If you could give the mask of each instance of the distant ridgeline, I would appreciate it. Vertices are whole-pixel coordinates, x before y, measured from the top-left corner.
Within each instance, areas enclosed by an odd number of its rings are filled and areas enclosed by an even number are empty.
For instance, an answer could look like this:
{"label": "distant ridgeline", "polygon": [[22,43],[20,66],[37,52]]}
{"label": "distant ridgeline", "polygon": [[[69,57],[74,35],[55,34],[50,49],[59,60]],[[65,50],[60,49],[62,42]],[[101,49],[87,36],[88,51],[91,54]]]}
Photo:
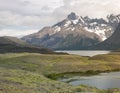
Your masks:
{"label": "distant ridgeline", "polygon": [[48,49],[42,47],[38,47],[31,45],[27,43],[22,40],[19,39],[15,37],[10,37],[6,36],[4,37],[0,37],[0,53],[7,53],[12,52],[13,53],[24,52],[35,53],[50,54],[54,54],[54,52]]}

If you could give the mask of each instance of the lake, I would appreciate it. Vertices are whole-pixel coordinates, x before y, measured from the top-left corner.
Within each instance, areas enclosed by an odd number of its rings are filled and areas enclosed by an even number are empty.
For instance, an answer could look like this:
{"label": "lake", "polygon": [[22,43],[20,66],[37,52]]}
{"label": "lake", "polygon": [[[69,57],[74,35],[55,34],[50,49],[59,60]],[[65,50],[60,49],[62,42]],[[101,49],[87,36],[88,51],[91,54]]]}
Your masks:
{"label": "lake", "polygon": [[55,51],[58,52],[65,52],[70,54],[74,54],[84,56],[92,56],[90,57],[100,54],[107,54],[111,52],[109,51],[101,51],[87,50],[62,50],[60,51]]}
{"label": "lake", "polygon": [[59,79],[59,81],[66,82],[70,84],[75,86],[83,84],[83,85],[87,85],[99,88],[100,89],[116,88],[120,88],[120,72],[113,72],[109,73],[102,73],[98,75],[90,76],[74,76],[70,78],[65,79],[67,78]]}
{"label": "lake", "polygon": [[[69,78],[65,79],[67,78],[59,79],[59,81],[66,82],[70,84],[75,86],[83,84],[83,85],[87,85],[95,87],[102,89],[115,88],[120,88],[120,72],[113,72],[109,73],[102,73],[98,75],[90,76],[73,76]],[[72,50],[73,51],[69,50],[71,51],[67,50],[69,51],[56,51],[59,52],[65,52],[70,54],[74,54],[84,56],[91,56],[89,57],[94,56],[100,54],[107,54],[111,52],[109,51],[90,51],[86,50],[88,51],[82,50],[74,50],[76,51]]]}

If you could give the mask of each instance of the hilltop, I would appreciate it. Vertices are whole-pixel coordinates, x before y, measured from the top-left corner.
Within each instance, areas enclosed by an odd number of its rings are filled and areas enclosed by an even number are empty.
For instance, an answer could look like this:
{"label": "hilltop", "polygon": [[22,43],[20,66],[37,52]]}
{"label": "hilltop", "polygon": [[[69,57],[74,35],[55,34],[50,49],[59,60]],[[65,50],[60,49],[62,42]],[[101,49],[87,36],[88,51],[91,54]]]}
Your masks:
{"label": "hilltop", "polygon": [[54,52],[53,51],[43,47],[37,47],[33,45],[31,45],[22,40],[19,39],[15,37],[3,36],[5,37],[0,37],[0,53],[7,53],[11,52],[16,53],[24,52],[35,53],[50,54],[54,54]]}

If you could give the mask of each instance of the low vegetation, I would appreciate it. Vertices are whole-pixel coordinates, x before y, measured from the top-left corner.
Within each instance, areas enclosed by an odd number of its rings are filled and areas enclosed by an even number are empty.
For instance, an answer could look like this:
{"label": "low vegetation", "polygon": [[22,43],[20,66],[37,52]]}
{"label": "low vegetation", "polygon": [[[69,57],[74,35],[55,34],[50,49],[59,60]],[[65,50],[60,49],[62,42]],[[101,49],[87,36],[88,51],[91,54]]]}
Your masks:
{"label": "low vegetation", "polygon": [[67,74],[67,75],[72,74],[89,75],[93,74],[97,74],[101,72],[112,71],[120,70],[120,55],[118,54],[99,55],[92,57],[83,57],[75,55],[48,55],[33,53],[9,53],[5,54],[0,54],[0,93],[78,93],[85,92],[104,93],[119,93],[120,91],[119,89],[100,90],[94,87],[91,87],[83,85],[78,86],[74,86],[64,83],[54,80],[55,79],[59,78],[57,77],[62,77]]}

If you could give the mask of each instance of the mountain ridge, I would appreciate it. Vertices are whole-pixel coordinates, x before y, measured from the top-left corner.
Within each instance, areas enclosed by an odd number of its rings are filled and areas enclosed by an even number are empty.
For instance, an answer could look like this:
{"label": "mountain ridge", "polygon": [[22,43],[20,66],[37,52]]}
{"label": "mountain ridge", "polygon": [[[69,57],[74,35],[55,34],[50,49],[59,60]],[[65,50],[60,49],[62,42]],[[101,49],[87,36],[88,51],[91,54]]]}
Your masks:
{"label": "mountain ridge", "polygon": [[[100,19],[94,18],[96,19],[92,19],[87,16],[86,17],[78,16],[73,12],[67,16],[67,18],[62,21],[57,23],[58,24],[52,25],[54,26],[45,27],[38,32],[33,34],[29,35],[23,37],[22,40],[24,40],[29,43],[35,45],[41,45],[48,48],[53,49],[83,49],[87,49],[91,46],[93,46],[100,42],[104,41],[105,40],[110,37],[113,33],[119,22],[118,16],[119,15],[115,16],[111,14],[112,15],[107,16],[108,21],[102,18]],[[73,40],[71,40],[72,42],[69,41],[70,35],[72,36]],[[79,48],[78,47],[79,45]]]}
{"label": "mountain ridge", "polygon": [[24,52],[35,53],[50,54],[54,54],[54,52],[53,51],[46,48],[41,47],[37,47],[33,45],[31,45],[27,43],[26,42],[19,39],[15,37],[5,36],[1,37],[0,38],[0,53],[20,53]]}

